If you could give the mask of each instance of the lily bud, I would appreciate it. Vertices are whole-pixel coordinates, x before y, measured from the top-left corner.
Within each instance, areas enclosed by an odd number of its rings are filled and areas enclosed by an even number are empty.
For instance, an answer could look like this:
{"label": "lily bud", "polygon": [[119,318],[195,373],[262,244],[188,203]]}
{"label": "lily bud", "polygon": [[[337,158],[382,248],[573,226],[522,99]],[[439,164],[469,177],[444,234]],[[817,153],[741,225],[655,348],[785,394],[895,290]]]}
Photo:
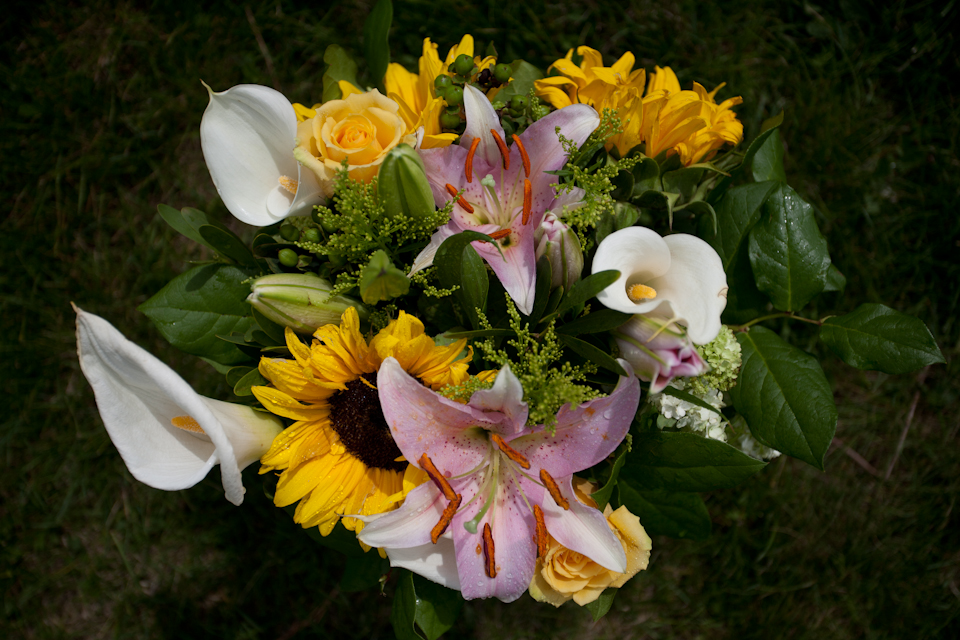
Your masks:
{"label": "lily bud", "polygon": [[393,218],[402,212],[409,218],[420,218],[433,213],[436,209],[433,193],[427,179],[424,164],[416,151],[409,145],[399,144],[388,152],[379,168],[378,179],[378,192],[379,200],[388,218]]}
{"label": "lily bud", "polygon": [[551,265],[552,270],[551,275],[552,288],[563,286],[567,292],[575,282],[579,280],[584,264],[583,254],[578,237],[572,229],[561,221],[551,212],[547,212],[535,233],[536,260],[546,255]]}
{"label": "lily bud", "polygon": [[674,377],[691,377],[700,375],[708,371],[709,367],[697,351],[692,342],[680,328],[666,318],[654,315],[636,315],[613,333],[621,352],[621,357],[631,364],[636,375],[642,380],[651,382],[650,389],[651,393],[659,393]]}
{"label": "lily bud", "polygon": [[258,278],[251,286],[252,292],[247,299],[250,304],[270,320],[301,333],[312,333],[321,326],[329,324],[339,324],[342,314],[350,307],[355,307],[361,319],[366,319],[369,315],[369,310],[358,301],[345,296],[330,296],[332,285],[320,277],[310,274],[275,274]]}

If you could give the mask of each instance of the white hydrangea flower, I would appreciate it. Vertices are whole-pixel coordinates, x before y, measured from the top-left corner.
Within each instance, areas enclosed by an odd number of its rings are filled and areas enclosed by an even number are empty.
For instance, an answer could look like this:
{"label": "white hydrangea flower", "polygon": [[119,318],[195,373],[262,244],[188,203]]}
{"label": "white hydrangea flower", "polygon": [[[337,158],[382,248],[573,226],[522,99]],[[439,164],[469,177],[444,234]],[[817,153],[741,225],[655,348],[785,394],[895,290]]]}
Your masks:
{"label": "white hydrangea flower", "polygon": [[[703,436],[723,442],[728,441],[722,416],[716,412],[676,397],[665,394],[655,394],[649,399],[665,419],[676,421],[670,426],[699,433]],[[700,399],[719,410],[724,406],[721,393],[716,389],[708,389],[706,393],[693,393]],[[684,380],[675,380],[669,385],[682,390],[686,385]],[[661,428],[668,425],[661,424]]]}
{"label": "white hydrangea flower", "polygon": [[750,432],[745,420],[740,415],[734,421],[734,428],[738,431],[738,435],[734,438],[733,446],[737,447],[747,455],[759,460],[770,461],[780,456],[781,452],[772,448],[765,446],[754,438]]}
{"label": "white hydrangea flower", "polygon": [[741,347],[729,326],[723,325],[720,331],[714,340],[697,348],[700,354],[711,370],[694,379],[690,387],[691,391],[697,394],[705,393],[712,388],[726,391],[734,387],[742,362]]}

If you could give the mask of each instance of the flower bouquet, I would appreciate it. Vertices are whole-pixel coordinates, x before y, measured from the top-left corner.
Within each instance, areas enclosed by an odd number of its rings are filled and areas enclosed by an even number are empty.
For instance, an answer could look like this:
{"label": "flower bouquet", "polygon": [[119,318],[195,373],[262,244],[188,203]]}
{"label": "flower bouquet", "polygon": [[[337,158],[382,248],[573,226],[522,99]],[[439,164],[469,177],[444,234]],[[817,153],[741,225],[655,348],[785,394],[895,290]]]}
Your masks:
{"label": "flower bouquet", "polygon": [[786,183],[778,115],[747,145],[733,108],[742,102],[696,84],[683,89],[671,68],[637,69],[629,51],[610,66],[588,45],[570,50],[543,72],[522,60],[502,61],[490,45],[482,56],[467,34],[441,58],[438,45],[426,38],[416,74],[389,60],[390,1],[380,0],[365,25],[365,75],[344,48],[327,47],[321,99],[308,108],[263,85],[239,85],[210,95],[199,129],[204,158],[228,211],[258,229],[250,244],[198,209],[158,207],[163,220],[216,256],[178,276],[140,307],[170,343],[221,371],[235,394],[229,402],[202,397],[173,370],[129,341],[105,320],[77,309],[78,352],[107,430],[133,477],[155,488],[178,491],[193,486],[219,464],[226,499],[239,506],[246,491],[241,471],[256,462],[265,493],[325,547],[351,557],[350,588],[381,588],[394,594],[393,623],[398,637],[436,637],[449,628],[464,598],[515,600],[525,594],[556,607],[572,600],[598,618],[608,611],[619,588],[648,565],[652,535],[704,538],[711,522],[700,492],[735,487],[782,454],[821,468],[838,420],[832,390],[816,358],[784,339],[788,321],[817,326],[818,338],[850,366],[900,374],[944,359],[922,322],[879,304],[865,304],[845,316],[813,317],[809,302],[842,294],[846,280],[832,263],[813,209]]}

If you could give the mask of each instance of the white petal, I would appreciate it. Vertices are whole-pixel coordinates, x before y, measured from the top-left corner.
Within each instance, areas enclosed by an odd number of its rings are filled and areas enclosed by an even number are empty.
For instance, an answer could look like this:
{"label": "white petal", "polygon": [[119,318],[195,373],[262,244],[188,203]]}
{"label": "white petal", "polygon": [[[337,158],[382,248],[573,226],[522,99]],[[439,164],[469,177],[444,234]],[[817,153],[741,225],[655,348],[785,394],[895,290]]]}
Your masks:
{"label": "white petal", "polygon": [[[278,420],[249,408],[200,397],[180,376],[149,353],[127,340],[111,325],[100,317],[76,309],[78,350],[82,370],[93,389],[105,427],[132,475],[145,484],[162,490],[178,490],[190,487],[201,481],[215,464],[220,464],[223,484],[227,499],[234,504],[241,504],[244,492],[240,474],[241,469],[267,451],[273,439],[283,428]],[[189,415],[201,428],[204,433],[194,433],[173,426],[171,419]]]}
{"label": "white petal", "polygon": [[650,281],[649,285],[658,291],[658,296],[669,301],[675,317],[687,327],[687,335],[696,344],[705,344],[716,337],[721,327],[721,314],[726,304],[727,283],[721,260],[715,250],[707,243],[696,236],[685,234],[672,234],[663,239],[669,248],[671,256],[671,264],[669,272]]}
{"label": "white petal", "polygon": [[501,412],[507,415],[510,421],[505,425],[509,430],[509,435],[519,433],[524,427],[528,414],[528,405],[522,401],[523,395],[523,389],[520,382],[510,369],[509,365],[505,365],[498,373],[492,388],[479,390],[472,395],[469,401],[468,405],[486,412]]}
{"label": "white petal", "polygon": [[478,89],[468,84],[464,88],[464,107],[466,119],[466,125],[459,144],[464,148],[469,148],[474,138],[479,138],[481,141],[475,156],[481,158],[490,166],[498,164],[502,161],[499,148],[489,131],[494,130],[504,140],[504,132],[499,119],[488,98]]}
{"label": "white petal", "polygon": [[617,281],[597,295],[598,300],[606,307],[627,313],[636,314],[649,313],[658,308],[667,298],[659,293],[656,299],[640,303],[633,302],[627,295],[627,288],[634,284],[647,284],[652,280],[666,273],[671,267],[671,254],[668,246],[660,235],[647,227],[629,227],[608,235],[598,246],[592,265],[592,274],[611,269],[620,271],[620,276]]}
{"label": "white petal", "polygon": [[432,266],[436,253],[439,248],[446,239],[456,234],[459,230],[454,223],[448,223],[437,230],[433,235],[429,243],[416,257],[410,271],[407,275],[409,276],[422,270]]}
{"label": "white petal", "polygon": [[[241,221],[258,226],[266,226],[323,201],[319,186],[310,171],[301,171],[292,151],[296,145],[296,115],[290,102],[280,93],[270,88],[258,85],[238,85],[217,94],[208,88],[210,101],[203,115],[200,130],[203,154],[215,186],[229,211]],[[283,189],[278,182],[281,175],[299,181],[296,197]]]}
{"label": "white petal", "polygon": [[627,566],[626,556],[622,546],[616,536],[610,529],[604,517],[598,509],[585,505],[575,498],[570,475],[564,479],[556,479],[565,495],[569,496],[569,510],[564,510],[545,494],[542,504],[547,530],[563,546],[586,556],[607,569],[623,574]]}
{"label": "white petal", "polygon": [[391,566],[404,568],[443,586],[457,591],[461,590],[460,582],[458,574],[454,544],[449,531],[437,541],[436,545],[429,543],[417,547],[386,550]]}

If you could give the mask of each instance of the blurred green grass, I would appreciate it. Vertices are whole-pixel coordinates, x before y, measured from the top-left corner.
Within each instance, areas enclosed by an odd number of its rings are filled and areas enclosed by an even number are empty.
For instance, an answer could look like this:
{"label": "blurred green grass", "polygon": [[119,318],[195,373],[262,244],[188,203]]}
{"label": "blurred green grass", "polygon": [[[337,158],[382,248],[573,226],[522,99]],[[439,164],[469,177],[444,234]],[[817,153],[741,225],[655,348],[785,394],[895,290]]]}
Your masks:
{"label": "blurred green grass", "polygon": [[[610,614],[597,624],[573,604],[556,610],[529,602],[469,602],[450,637],[509,638],[805,638],[956,637],[960,632],[960,460],[957,455],[960,329],[956,320],[960,290],[960,194],[958,56],[951,27],[960,11],[955,3],[849,1],[823,7],[801,2],[608,2],[440,3],[397,0],[391,42],[395,59],[413,68],[426,35],[446,50],[465,32],[495,44],[503,60],[522,57],[542,67],[580,43],[599,48],[609,62],[630,49],[644,67],[671,65],[684,83],[727,84],[720,96],[743,95],[740,115],[751,138],[762,120],[784,108],[789,181],[817,207],[835,262],[848,279],[847,293],[819,301],[817,313],[841,313],[873,300],[921,317],[935,333],[949,363],[918,375],[896,377],[852,370],[821,350],[810,333],[794,336],[820,356],[836,390],[841,419],[824,475],[792,460],[779,460],[744,487],[707,496],[715,534],[703,544],[656,538],[651,568],[622,589]],[[157,203],[202,208],[244,233],[219,202],[202,160],[197,127],[207,99],[199,79],[220,90],[242,82],[274,85],[292,100],[310,104],[320,95],[323,49],[334,41],[355,52],[369,3],[262,5],[94,2],[85,4],[17,4],[1,21],[0,182],[8,212],[0,224],[0,325],[3,386],[9,399],[0,430],[0,578],[5,636],[32,638],[223,638],[390,637],[389,602],[375,593],[344,594],[336,587],[345,563],[316,545],[263,496],[255,472],[247,471],[248,498],[239,510],[225,503],[216,473],[191,491],[158,492],[133,481],[106,435],[76,361],[70,301],[105,317],[132,339],[169,363],[205,394],[226,398],[228,391],[210,368],[166,345],[135,307],[203,253],[156,217]]]}

